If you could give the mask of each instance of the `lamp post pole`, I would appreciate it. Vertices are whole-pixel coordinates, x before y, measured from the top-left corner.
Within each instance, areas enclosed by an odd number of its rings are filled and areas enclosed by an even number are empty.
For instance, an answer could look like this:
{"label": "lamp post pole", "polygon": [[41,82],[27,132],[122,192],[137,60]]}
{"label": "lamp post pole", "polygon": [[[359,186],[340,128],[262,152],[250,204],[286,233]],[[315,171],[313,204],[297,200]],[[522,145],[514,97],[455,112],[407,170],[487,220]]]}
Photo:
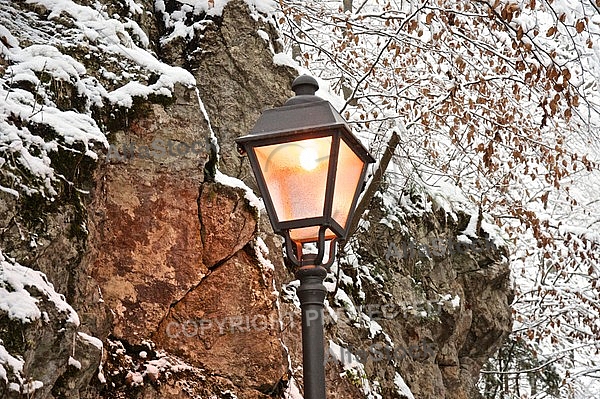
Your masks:
{"label": "lamp post pole", "polygon": [[302,267],[296,271],[296,278],[300,280],[300,285],[297,291],[301,306],[302,320],[303,375],[304,383],[304,399],[325,399],[325,381],[323,317],[324,301],[326,294],[326,289],[323,282],[327,273],[324,267],[315,265]]}
{"label": "lamp post pole", "polygon": [[[315,78],[300,75],[291,85],[296,94],[281,107],[264,111],[249,135],[235,139],[241,154],[247,154],[272,225],[274,232],[284,237],[287,260],[297,268],[295,274],[300,283],[297,293],[301,304],[302,316],[302,338],[305,399],[325,399],[325,365],[323,319],[324,301],[327,293],[323,282],[329,268],[334,263],[337,240],[346,240],[369,164],[375,161],[357,137],[352,134],[350,126],[329,102],[315,95],[319,87]],[[317,247],[317,253],[304,253],[304,246],[310,244]],[[329,245],[328,257],[324,260],[327,242]]]}

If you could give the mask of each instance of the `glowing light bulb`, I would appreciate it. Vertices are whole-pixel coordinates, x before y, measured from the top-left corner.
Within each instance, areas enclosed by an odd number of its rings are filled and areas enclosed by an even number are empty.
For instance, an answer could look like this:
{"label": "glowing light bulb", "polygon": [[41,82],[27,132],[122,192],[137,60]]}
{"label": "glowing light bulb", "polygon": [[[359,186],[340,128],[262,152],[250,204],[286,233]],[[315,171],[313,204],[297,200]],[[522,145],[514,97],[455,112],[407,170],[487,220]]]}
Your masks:
{"label": "glowing light bulb", "polygon": [[302,168],[308,171],[310,171],[316,168],[318,164],[317,160],[318,154],[316,150],[312,148],[304,148],[300,154],[299,160]]}

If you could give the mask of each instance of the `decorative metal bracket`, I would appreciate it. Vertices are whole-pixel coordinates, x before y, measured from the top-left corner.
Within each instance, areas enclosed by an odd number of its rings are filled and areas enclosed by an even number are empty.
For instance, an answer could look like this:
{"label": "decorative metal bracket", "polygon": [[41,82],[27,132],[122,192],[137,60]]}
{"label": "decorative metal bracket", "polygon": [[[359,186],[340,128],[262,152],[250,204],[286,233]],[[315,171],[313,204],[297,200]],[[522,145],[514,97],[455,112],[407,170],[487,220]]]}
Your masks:
{"label": "decorative metal bracket", "polygon": [[307,266],[323,266],[327,271],[335,260],[337,237],[329,240],[329,250],[327,262],[323,263],[323,259],[325,255],[325,249],[326,243],[325,236],[328,226],[321,226],[319,230],[317,245],[318,250],[317,254],[303,254],[303,244],[292,240],[289,233],[289,230],[285,230],[283,235],[284,237],[287,257],[292,264],[300,268]]}

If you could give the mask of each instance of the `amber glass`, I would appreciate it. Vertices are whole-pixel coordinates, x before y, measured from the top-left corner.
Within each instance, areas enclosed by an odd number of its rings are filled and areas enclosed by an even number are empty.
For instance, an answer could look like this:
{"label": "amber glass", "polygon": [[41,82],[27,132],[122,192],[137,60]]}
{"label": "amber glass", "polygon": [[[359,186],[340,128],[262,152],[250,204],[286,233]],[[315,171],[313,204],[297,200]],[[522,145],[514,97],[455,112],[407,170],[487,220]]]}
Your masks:
{"label": "amber glass", "polygon": [[[312,226],[308,227],[295,229],[290,230],[290,237],[293,241],[302,243],[311,242],[316,242],[318,239],[318,234],[320,226]],[[325,240],[330,240],[336,237],[335,233],[334,233],[328,228],[325,233]]]}
{"label": "amber glass", "polygon": [[359,181],[361,176],[364,163],[351,149],[344,140],[340,140],[340,144],[335,182],[332,211],[332,217],[342,228],[346,228],[347,219],[357,190],[360,183]]}
{"label": "amber glass", "polygon": [[[332,138],[328,136],[253,148],[258,161],[278,219],[281,222],[323,216],[327,179]],[[303,230],[300,235],[305,236],[309,232],[304,229],[297,230]]]}

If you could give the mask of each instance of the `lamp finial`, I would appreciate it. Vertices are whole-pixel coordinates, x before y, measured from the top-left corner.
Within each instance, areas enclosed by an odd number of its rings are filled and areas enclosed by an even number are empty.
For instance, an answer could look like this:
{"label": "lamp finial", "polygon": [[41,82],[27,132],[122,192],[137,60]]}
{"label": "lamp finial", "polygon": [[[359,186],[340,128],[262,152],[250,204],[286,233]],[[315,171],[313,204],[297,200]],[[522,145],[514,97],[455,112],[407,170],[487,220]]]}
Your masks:
{"label": "lamp finial", "polygon": [[315,94],[319,88],[318,82],[312,77],[308,75],[301,75],[294,80],[292,84],[292,89],[295,93],[297,95],[288,99],[285,105],[294,105],[307,103],[319,101],[324,101],[319,97],[315,95]]}
{"label": "lamp finial", "polygon": [[312,77],[308,75],[301,75],[294,80],[292,84],[292,89],[296,95],[314,95],[319,88],[318,82]]}

